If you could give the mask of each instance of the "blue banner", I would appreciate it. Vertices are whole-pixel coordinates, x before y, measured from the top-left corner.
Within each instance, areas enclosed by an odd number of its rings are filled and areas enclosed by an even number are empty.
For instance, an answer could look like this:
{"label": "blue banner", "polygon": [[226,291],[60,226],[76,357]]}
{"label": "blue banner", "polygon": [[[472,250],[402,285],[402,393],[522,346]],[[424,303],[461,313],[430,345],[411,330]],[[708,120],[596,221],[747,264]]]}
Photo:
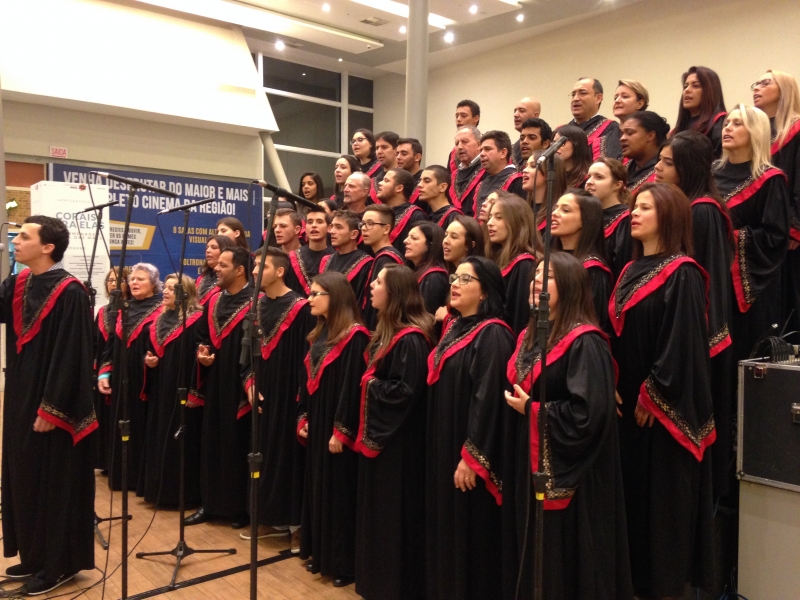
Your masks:
{"label": "blue banner", "polygon": [[[177,270],[180,256],[183,221],[182,211],[158,216],[159,211],[213,197],[213,202],[192,209],[189,220],[184,272],[194,279],[200,272],[205,259],[205,247],[208,236],[215,234],[217,222],[224,217],[235,217],[245,226],[251,247],[257,247],[263,231],[262,188],[243,183],[108,169],[109,173],[177,193],[176,199],[148,191],[139,191],[134,195],[126,261],[127,266],[140,262],[153,263],[159,270],[162,278]],[[61,182],[97,184],[109,184],[109,201],[119,200],[120,204],[110,207],[110,225],[106,238],[111,248],[112,264],[119,264],[122,235],[128,200],[128,186],[90,173],[93,168],[51,163],[48,167],[48,179]],[[98,245],[98,252],[106,252],[101,240]]]}

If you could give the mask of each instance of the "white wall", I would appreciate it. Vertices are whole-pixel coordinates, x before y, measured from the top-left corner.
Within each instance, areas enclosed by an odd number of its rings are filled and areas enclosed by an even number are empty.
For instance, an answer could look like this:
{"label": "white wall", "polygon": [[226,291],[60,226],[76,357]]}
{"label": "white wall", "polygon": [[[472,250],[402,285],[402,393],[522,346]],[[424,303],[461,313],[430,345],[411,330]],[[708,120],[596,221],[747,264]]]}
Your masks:
{"label": "white wall", "polygon": [[[606,96],[600,111],[609,117],[615,85],[619,78],[639,79],[650,90],[650,108],[675,123],[680,95],[680,76],[691,65],[706,65],[720,74],[727,107],[739,102],[752,102],[749,87],[768,68],[785,70],[800,78],[800,2],[793,0],[647,0],[641,3],[510,46],[429,73],[428,118],[426,164],[445,161],[452,146],[455,104],[466,97],[477,101],[482,108],[481,130],[502,129],[514,135],[512,113],[517,99],[534,94],[542,101],[542,117],[555,127],[570,120],[568,96],[574,81],[581,76],[594,76],[604,84]],[[403,132],[404,77],[390,74],[375,81],[375,127]]]}

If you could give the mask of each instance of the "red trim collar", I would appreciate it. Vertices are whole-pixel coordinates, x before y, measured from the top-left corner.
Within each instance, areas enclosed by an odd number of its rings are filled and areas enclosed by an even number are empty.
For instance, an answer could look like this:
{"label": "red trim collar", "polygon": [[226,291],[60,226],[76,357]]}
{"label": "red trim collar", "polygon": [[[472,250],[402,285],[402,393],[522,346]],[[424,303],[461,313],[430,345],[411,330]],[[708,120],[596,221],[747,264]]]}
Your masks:
{"label": "red trim collar", "polygon": [[29,279],[33,276],[30,269],[26,268],[18,274],[15,284],[13,303],[13,312],[14,330],[17,337],[16,344],[16,350],[18,354],[22,352],[23,346],[33,339],[39,333],[43,321],[53,309],[59,297],[70,283],[75,282],[81,285],[80,281],[70,275],[68,275],[58,283],[50,294],[34,320],[27,329],[24,328],[23,317],[25,293]]}
{"label": "red trim collar", "polygon": [[757,193],[769,179],[778,175],[786,177],[781,170],[774,167],[771,167],[766,170],[748,186],[744,189],[726,200],[726,204],[729,210],[747,200]]}
{"label": "red trim collar", "polygon": [[[179,337],[183,329],[182,321],[180,318],[178,327],[167,336],[160,345],[158,341],[157,326],[158,320],[166,308],[162,305],[156,312],[153,320],[155,325],[150,328],[150,339],[156,353],[159,358],[163,357],[165,347],[170,343]],[[194,324],[202,317],[203,311],[199,309],[187,317],[186,326],[187,328]]]}
{"label": "red trim collar", "polygon": [[311,354],[310,349],[305,358],[304,362],[308,376],[307,389],[309,395],[313,395],[319,387],[320,381],[325,369],[334,361],[338,358],[346,346],[358,332],[363,333],[369,337],[369,332],[363,325],[354,325],[343,338],[332,347],[326,354],[317,370],[316,374],[312,377],[312,371],[310,358]]}
{"label": "red trim collar", "polygon": [[308,302],[306,299],[298,298],[287,313],[278,330],[266,344],[262,343],[261,350],[262,359],[267,360],[278,344],[282,336],[292,324],[299,312]]}
{"label": "red trim collar", "polygon": [[208,312],[208,320],[209,332],[212,344],[218,350],[221,346],[222,342],[244,318],[250,305],[250,300],[242,304],[233,315],[225,327],[218,333],[214,323],[214,317],[221,294],[216,294],[210,301]]}
{"label": "red trim collar", "polygon": [[[434,348],[428,357],[428,374],[427,381],[428,385],[432,385],[438,381],[443,367],[447,360],[472,342],[477,335],[487,326],[491,324],[498,324],[511,331],[510,327],[503,321],[499,319],[488,319],[481,322],[470,331],[460,340],[445,350],[437,364],[436,361],[436,355],[438,348]],[[453,319],[448,325],[447,329],[448,331],[456,319]],[[446,332],[444,332],[442,338],[443,340]]]}
{"label": "red trim collar", "polygon": [[528,260],[532,260],[536,263],[536,258],[528,252],[517,255],[505,268],[504,267],[501,271],[503,278],[507,277],[518,263]]}

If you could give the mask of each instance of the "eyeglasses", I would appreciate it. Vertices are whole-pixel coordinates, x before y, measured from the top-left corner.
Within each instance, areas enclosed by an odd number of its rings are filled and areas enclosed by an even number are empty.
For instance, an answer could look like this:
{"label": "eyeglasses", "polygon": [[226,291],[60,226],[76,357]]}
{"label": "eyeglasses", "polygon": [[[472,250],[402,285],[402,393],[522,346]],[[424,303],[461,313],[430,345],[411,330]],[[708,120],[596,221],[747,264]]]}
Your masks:
{"label": "eyeglasses", "polygon": [[754,91],[759,88],[764,88],[768,86],[772,83],[773,79],[771,78],[769,79],[765,79],[758,81],[750,86],[751,91]]}
{"label": "eyeglasses", "polygon": [[584,98],[584,97],[588,97],[591,93],[585,89],[578,89],[580,90],[576,90],[572,91],[569,95],[569,98],[575,98],[576,96]]}
{"label": "eyeglasses", "polygon": [[451,286],[456,284],[457,282],[459,286],[464,286],[468,285],[472,281],[481,281],[476,277],[468,274],[456,275],[458,274],[453,274],[449,276],[449,282]]}
{"label": "eyeglasses", "polygon": [[351,141],[351,145],[354,143],[362,143],[366,141],[366,138],[364,137],[359,137],[357,138],[353,138]]}
{"label": "eyeglasses", "polygon": [[383,226],[385,225],[389,225],[388,223],[369,221],[361,221],[363,222],[359,222],[358,227],[360,229],[372,229],[374,226],[379,225]]}
{"label": "eyeglasses", "polygon": [[309,300],[317,297],[331,295],[329,294],[331,293],[322,291],[320,292],[310,292],[308,296]]}

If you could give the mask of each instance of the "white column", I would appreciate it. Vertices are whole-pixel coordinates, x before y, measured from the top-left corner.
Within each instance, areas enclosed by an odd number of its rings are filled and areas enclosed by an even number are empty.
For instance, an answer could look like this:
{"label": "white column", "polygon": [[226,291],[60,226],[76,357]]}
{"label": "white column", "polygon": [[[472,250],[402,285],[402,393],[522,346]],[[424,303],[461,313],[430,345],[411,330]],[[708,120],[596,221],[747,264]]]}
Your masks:
{"label": "white column", "polygon": [[427,58],[429,45],[428,40],[428,22],[429,0],[409,0],[409,15],[406,70],[405,107],[405,136],[418,138],[424,148],[426,144],[428,63]]}

